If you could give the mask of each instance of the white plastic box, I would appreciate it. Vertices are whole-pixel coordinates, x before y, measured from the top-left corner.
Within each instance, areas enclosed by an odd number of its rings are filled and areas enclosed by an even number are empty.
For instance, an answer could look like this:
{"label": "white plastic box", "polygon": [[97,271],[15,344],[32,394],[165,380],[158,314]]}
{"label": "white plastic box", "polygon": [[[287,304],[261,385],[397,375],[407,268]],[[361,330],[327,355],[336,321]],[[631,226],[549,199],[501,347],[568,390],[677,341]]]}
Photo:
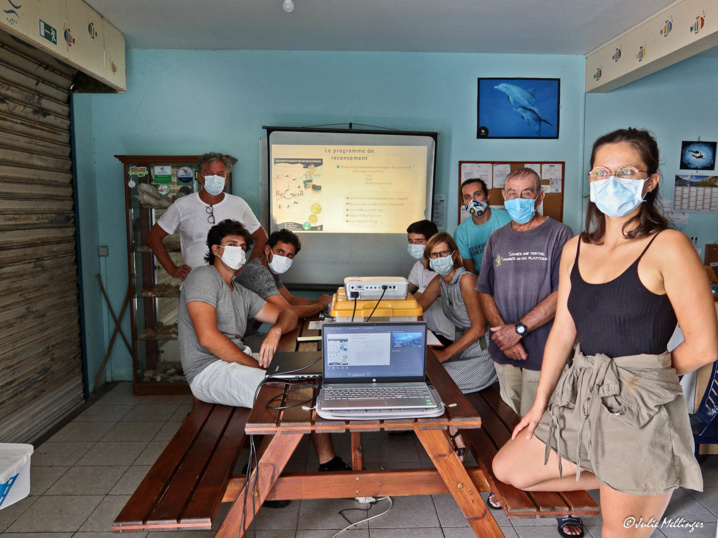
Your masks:
{"label": "white plastic box", "polygon": [[32,445],[28,444],[0,444],[0,510],[21,500],[29,495],[30,491],[30,472],[31,456],[34,450]]}

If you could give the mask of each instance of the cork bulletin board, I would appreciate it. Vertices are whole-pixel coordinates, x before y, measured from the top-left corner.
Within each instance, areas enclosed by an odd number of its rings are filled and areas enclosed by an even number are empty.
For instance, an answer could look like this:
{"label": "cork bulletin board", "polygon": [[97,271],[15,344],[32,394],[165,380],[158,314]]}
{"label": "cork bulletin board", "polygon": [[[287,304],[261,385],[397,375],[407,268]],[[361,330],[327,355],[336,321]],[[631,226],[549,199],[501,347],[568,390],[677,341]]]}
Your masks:
{"label": "cork bulletin board", "polygon": [[470,216],[463,208],[464,204],[461,198],[461,185],[466,179],[477,178],[484,180],[489,188],[491,206],[503,205],[502,190],[506,176],[513,170],[525,167],[535,170],[541,178],[542,189],[545,193],[544,203],[539,209],[542,214],[562,223],[563,215],[564,185],[565,175],[565,162],[558,161],[459,161],[459,212],[459,224]]}

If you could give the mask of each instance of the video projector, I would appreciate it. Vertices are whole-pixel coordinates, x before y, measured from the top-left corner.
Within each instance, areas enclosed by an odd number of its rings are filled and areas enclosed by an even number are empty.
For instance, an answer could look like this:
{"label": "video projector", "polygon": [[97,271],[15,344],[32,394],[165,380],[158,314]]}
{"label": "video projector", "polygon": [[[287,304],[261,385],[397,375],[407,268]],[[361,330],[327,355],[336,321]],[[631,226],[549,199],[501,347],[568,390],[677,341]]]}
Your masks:
{"label": "video projector", "polygon": [[376,300],[381,299],[403,300],[407,298],[409,284],[406,278],[400,277],[348,277],[344,279],[345,291],[347,300]]}

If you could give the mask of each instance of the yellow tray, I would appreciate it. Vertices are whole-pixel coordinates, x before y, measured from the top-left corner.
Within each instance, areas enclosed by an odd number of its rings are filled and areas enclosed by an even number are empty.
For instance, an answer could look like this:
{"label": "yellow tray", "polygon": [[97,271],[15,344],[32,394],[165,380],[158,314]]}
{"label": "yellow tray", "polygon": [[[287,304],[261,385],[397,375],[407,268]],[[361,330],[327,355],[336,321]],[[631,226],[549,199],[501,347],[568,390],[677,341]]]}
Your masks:
{"label": "yellow tray", "polygon": [[[377,300],[360,300],[356,301],[356,312],[354,316],[355,321],[361,321],[369,316],[376,306],[372,319],[381,318],[389,318],[396,321],[411,321],[416,320],[423,314],[423,310],[410,293],[406,299],[401,300],[395,299],[384,299],[377,307]],[[354,300],[347,299],[344,287],[340,287],[334,295],[330,312],[332,317],[340,319],[351,320],[355,304]]]}

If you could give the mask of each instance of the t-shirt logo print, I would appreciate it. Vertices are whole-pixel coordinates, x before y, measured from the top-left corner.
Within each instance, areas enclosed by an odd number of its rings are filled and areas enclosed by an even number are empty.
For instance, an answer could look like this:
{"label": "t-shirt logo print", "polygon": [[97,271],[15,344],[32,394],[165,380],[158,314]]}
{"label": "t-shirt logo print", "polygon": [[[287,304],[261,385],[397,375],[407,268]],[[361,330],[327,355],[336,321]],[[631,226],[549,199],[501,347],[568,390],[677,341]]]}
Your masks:
{"label": "t-shirt logo print", "polygon": [[500,266],[503,259],[501,256],[502,255],[497,255],[496,258],[496,265],[497,267]]}

